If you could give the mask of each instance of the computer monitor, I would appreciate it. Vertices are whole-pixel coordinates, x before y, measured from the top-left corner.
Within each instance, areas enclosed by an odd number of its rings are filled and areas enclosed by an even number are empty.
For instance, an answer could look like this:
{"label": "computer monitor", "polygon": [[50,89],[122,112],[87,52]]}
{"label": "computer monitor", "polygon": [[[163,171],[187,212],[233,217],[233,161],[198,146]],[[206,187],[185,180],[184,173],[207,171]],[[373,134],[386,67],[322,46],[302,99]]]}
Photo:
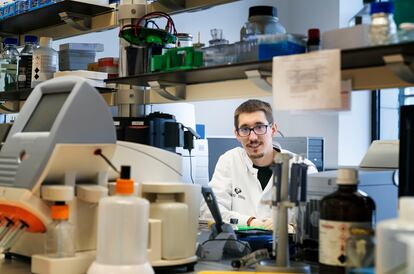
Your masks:
{"label": "computer monitor", "polygon": [[78,77],[60,77],[43,83],[37,86],[28,98],[11,129],[7,138],[0,152],[0,185],[26,188],[31,190],[40,185],[45,178],[43,172],[56,145],[61,144],[115,144],[116,136],[111,114],[106,103],[96,89],[88,84],[85,79]]}

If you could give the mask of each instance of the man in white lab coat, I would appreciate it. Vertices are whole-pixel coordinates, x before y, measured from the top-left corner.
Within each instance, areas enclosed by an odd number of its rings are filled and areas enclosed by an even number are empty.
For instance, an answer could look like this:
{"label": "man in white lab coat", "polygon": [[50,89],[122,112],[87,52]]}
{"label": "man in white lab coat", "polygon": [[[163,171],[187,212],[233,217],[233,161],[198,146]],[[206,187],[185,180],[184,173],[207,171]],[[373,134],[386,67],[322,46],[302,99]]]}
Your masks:
{"label": "man in white lab coat", "polygon": [[[276,154],[281,152],[286,153],[292,153],[272,144],[272,140],[277,132],[277,126],[273,120],[272,108],[268,103],[258,100],[248,100],[240,105],[235,111],[234,118],[234,123],[235,127],[234,132],[237,139],[241,144],[243,148],[239,147],[229,150],[220,157],[217,163],[212,179],[209,184],[212,188],[215,194],[224,222],[229,223],[231,218],[237,219],[239,225],[262,226],[268,229],[272,229],[271,209],[269,205],[263,202],[271,200],[272,172],[269,167],[271,165]],[[201,217],[204,219],[210,219],[211,215],[207,206],[204,202],[201,207]],[[309,165],[308,169],[308,173],[313,173],[318,171],[312,162],[305,160],[305,163]]]}

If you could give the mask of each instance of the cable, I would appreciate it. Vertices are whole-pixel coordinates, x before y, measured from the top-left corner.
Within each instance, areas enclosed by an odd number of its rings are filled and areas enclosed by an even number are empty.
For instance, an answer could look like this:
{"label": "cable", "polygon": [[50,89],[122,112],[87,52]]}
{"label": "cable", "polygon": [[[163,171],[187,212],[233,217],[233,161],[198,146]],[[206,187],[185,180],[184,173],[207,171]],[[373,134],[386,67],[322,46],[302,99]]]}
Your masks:
{"label": "cable", "polygon": [[282,136],[280,137],[285,137],[283,133],[279,130],[277,130],[277,134],[278,133]]}
{"label": "cable", "polygon": [[[182,176],[182,173],[179,172],[173,167],[167,163],[163,161],[144,151],[134,148],[129,147],[127,146],[123,146],[126,147],[128,149],[130,149],[141,153],[149,157],[154,159],[154,160],[158,161],[169,168],[180,176]],[[119,144],[117,145],[121,146],[123,145]]]}
{"label": "cable", "polygon": [[194,179],[193,181],[192,168],[192,162],[191,149],[189,149],[190,166],[190,178],[192,182],[192,184],[195,184]]}
{"label": "cable", "polygon": [[94,155],[97,155],[102,157],[105,161],[114,171],[120,175],[120,173],[116,168],[105,155],[102,154],[102,149],[97,149],[94,151]]}

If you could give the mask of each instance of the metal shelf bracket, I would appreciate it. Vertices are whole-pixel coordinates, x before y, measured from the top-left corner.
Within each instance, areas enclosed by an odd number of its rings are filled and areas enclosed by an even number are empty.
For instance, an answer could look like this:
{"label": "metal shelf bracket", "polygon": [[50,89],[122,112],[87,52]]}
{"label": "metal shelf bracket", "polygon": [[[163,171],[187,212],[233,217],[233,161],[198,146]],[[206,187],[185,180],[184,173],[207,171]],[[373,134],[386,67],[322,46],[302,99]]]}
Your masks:
{"label": "metal shelf bracket", "polygon": [[414,83],[414,56],[407,55],[401,54],[396,54],[392,55],[389,55],[383,56],[384,61],[386,64],[391,70],[391,71],[401,79],[405,81],[410,83]]}
{"label": "metal shelf bracket", "polygon": [[[82,31],[86,31],[91,30],[91,25],[92,27],[91,20],[92,16],[77,13],[69,12],[60,12],[59,15],[62,21],[63,21],[75,29]],[[82,19],[84,24],[80,24],[76,21],[74,21],[78,19]]]}
{"label": "metal shelf bracket", "polygon": [[167,99],[174,101],[185,100],[186,98],[186,86],[183,84],[172,83],[166,82],[152,81],[148,81],[148,83],[151,89],[155,91],[161,96]]}
{"label": "metal shelf bracket", "polygon": [[248,81],[249,80],[256,86],[267,92],[272,93],[272,84],[267,81],[267,77],[271,77],[271,72],[262,71],[258,70],[247,70],[249,71],[245,71]]}

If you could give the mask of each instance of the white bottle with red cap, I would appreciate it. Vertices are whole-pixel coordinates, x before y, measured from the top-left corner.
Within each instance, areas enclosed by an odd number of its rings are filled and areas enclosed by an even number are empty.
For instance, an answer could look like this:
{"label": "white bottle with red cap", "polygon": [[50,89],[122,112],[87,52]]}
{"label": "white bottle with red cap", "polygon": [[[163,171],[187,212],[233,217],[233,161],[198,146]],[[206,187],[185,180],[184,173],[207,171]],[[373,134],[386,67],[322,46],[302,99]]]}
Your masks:
{"label": "white bottle with red cap", "polygon": [[130,179],[130,166],[121,166],[121,178],[116,181],[116,195],[101,199],[99,203],[98,218],[98,227],[97,256],[95,261],[88,270],[87,274],[153,274],[154,272],[147,258],[148,229],[149,209],[149,203],[147,200],[134,196],[134,181]]}

